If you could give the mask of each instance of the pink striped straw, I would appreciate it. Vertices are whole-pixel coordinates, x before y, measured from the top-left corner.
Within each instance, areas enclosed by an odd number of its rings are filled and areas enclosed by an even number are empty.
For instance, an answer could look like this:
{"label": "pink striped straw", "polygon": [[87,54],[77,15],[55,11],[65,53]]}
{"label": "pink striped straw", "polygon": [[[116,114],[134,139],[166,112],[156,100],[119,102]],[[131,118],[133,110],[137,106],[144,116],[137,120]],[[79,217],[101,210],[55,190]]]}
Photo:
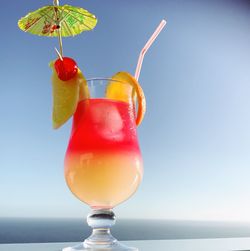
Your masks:
{"label": "pink striped straw", "polygon": [[139,78],[142,65],[144,57],[145,54],[162,30],[166,24],[166,20],[163,19],[158,26],[145,45],[141,51],[139,55],[138,61],[135,73],[135,79],[138,80]]}

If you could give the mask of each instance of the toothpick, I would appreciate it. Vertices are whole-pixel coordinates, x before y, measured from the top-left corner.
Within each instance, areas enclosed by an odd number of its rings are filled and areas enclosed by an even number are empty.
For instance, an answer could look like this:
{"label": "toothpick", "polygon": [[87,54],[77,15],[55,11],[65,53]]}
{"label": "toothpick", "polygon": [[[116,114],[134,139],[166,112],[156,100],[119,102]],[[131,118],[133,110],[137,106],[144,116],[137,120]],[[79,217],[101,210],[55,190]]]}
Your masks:
{"label": "toothpick", "polygon": [[55,46],[55,50],[57,54],[61,61],[63,61],[62,55],[60,53]]}

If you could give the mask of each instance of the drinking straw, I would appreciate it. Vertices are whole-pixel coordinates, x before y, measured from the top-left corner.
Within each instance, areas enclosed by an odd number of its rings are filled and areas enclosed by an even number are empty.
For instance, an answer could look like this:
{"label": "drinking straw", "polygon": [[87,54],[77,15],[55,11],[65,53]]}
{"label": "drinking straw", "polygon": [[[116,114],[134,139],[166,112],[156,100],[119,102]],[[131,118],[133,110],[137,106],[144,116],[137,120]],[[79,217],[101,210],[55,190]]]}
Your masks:
{"label": "drinking straw", "polygon": [[144,57],[145,54],[162,30],[166,24],[166,20],[163,19],[158,26],[145,45],[141,51],[139,55],[138,61],[135,73],[135,79],[138,80],[139,78],[142,65]]}

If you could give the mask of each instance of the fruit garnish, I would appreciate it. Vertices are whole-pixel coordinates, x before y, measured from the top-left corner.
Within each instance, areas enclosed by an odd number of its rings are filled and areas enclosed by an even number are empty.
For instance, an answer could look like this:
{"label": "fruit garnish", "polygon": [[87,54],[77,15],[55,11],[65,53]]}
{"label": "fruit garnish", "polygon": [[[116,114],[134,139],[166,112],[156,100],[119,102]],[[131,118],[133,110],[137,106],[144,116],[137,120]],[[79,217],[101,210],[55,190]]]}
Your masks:
{"label": "fruit garnish", "polygon": [[[118,73],[112,77],[112,81],[110,81],[106,89],[106,97],[112,99],[118,100],[126,102],[131,102],[133,86],[127,84],[127,82],[122,83],[123,79],[124,78],[120,78],[120,73]],[[119,82],[120,79],[121,82]],[[116,79],[117,81],[115,81]]]}
{"label": "fruit garnish", "polygon": [[67,57],[61,57],[63,58],[58,58],[55,62],[55,69],[57,73],[59,79],[63,81],[67,81],[75,77],[77,73],[78,69],[76,62],[71,58]]}
{"label": "fruit garnish", "polygon": [[90,98],[89,88],[88,87],[86,78],[84,76],[79,68],[78,67],[78,72],[77,81],[79,85],[79,101]]}
{"label": "fruit garnish", "polygon": [[132,102],[132,100],[134,100],[133,94],[133,90],[135,91],[137,99],[138,104],[136,121],[136,125],[139,126],[142,121],[146,111],[146,102],[143,90],[138,82],[132,75],[127,72],[119,72],[113,76],[106,89],[106,98],[118,100],[126,102]]}
{"label": "fruit garnish", "polygon": [[56,129],[63,125],[74,113],[77,107],[78,101],[80,100],[89,98],[89,93],[86,80],[83,75],[79,68],[78,68],[75,76],[68,81],[64,81],[59,78],[56,71],[54,61],[49,64],[53,71],[52,76],[52,81],[53,103],[53,112],[52,114],[53,128]]}

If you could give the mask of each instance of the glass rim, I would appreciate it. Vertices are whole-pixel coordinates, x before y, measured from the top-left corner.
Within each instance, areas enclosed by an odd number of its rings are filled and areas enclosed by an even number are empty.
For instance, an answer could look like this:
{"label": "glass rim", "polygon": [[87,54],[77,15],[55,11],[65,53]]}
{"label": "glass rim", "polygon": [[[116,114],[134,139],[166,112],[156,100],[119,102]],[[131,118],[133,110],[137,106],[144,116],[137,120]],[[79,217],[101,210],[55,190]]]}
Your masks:
{"label": "glass rim", "polygon": [[113,79],[109,77],[95,77],[91,78],[87,78],[86,80],[87,84],[93,84],[94,82],[101,81],[106,81],[106,83],[103,83],[104,85],[107,84],[108,80],[110,82],[117,82],[119,83],[131,85],[129,82],[120,80],[118,79]]}

